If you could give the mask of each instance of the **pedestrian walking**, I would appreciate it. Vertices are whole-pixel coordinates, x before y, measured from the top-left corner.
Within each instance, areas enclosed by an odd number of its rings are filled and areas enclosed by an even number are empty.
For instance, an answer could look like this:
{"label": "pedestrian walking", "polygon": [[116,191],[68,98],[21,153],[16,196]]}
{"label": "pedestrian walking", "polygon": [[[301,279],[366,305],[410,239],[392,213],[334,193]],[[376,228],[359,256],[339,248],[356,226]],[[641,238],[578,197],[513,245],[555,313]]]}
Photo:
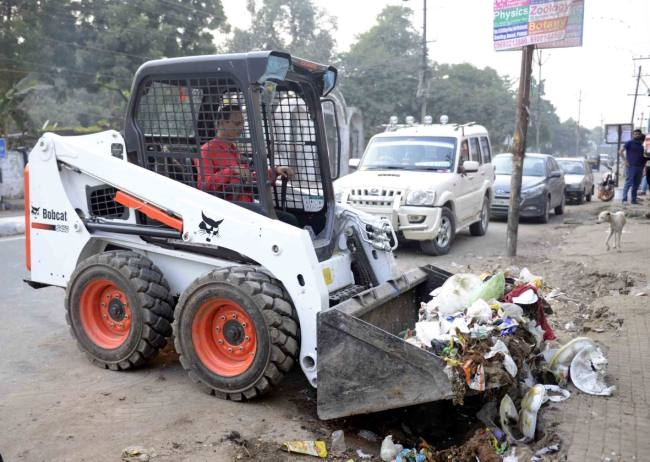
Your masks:
{"label": "pedestrian walking", "polygon": [[631,188],[631,204],[638,204],[637,197],[637,192],[642,179],[644,166],[647,159],[644,155],[644,148],[643,144],[645,136],[640,129],[634,129],[631,140],[627,141],[621,149],[618,155],[625,161],[626,171],[626,177],[623,192],[622,202],[627,204],[628,192]]}

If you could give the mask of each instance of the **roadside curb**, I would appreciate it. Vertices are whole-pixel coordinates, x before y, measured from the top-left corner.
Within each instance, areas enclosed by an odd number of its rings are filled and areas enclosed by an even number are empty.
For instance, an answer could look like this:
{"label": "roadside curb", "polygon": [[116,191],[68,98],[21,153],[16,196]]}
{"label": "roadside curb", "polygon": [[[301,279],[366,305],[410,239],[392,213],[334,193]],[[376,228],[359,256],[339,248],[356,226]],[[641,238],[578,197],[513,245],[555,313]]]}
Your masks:
{"label": "roadside curb", "polygon": [[5,237],[23,234],[25,233],[25,228],[24,219],[21,215],[17,217],[8,217],[0,218],[0,237]]}

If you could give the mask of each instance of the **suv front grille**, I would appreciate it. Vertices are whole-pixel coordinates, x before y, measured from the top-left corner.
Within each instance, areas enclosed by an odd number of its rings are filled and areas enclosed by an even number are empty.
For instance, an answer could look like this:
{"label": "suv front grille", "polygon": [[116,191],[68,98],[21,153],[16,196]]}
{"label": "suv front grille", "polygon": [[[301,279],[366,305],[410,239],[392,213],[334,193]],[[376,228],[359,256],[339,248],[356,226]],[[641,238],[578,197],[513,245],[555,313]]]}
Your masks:
{"label": "suv front grille", "polygon": [[348,195],[348,204],[355,206],[389,207],[392,207],[395,196],[403,194],[401,190],[374,188],[353,188]]}

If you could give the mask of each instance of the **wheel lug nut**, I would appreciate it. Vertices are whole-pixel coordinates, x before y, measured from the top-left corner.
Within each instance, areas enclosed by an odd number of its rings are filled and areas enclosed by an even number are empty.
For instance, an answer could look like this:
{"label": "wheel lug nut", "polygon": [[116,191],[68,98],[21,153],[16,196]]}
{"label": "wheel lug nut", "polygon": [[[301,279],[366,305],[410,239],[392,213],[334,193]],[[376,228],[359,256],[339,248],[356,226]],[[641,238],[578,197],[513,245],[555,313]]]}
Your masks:
{"label": "wheel lug nut", "polygon": [[224,343],[222,339],[219,339],[218,342],[218,344],[223,344]]}
{"label": "wheel lug nut", "polygon": [[232,348],[228,348],[227,351],[230,353],[233,351]]}
{"label": "wheel lug nut", "polygon": [[221,320],[225,320],[226,318],[223,314],[220,318]]}
{"label": "wheel lug nut", "polygon": [[220,327],[216,327],[216,331],[219,332],[220,331]]}
{"label": "wheel lug nut", "polygon": [[250,341],[250,337],[249,336],[245,336],[245,340],[248,341]]}
{"label": "wheel lug nut", "polygon": [[243,351],[244,348],[241,346],[239,348],[240,351]]}
{"label": "wheel lug nut", "polygon": [[246,328],[247,327],[247,323],[245,322],[243,322],[242,325],[243,328]]}
{"label": "wheel lug nut", "polygon": [[233,319],[237,319],[237,315],[235,314],[233,314],[232,317]]}

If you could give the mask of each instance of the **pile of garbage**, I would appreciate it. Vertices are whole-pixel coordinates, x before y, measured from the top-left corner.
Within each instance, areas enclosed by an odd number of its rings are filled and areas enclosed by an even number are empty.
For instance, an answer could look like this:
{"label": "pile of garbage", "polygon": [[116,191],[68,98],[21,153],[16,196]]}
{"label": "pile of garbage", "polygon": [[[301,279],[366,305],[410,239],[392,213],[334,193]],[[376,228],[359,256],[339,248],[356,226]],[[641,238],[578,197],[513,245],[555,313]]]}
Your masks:
{"label": "pile of garbage", "polygon": [[[515,278],[508,271],[480,275],[461,273],[452,276],[431,293],[432,299],[421,306],[419,319],[414,328],[405,333],[405,341],[438,355],[445,361],[447,374],[453,386],[455,403],[462,404],[466,393],[495,393],[494,400],[486,405],[478,417],[486,426],[487,436],[483,435],[494,450],[490,453],[500,458],[511,445],[534,442],[538,411],[548,401],[558,402],[568,399],[571,393],[566,388],[569,381],[580,391],[593,395],[610,396],[616,388],[605,383],[607,360],[596,343],[588,337],[578,337],[558,348],[553,348],[556,337],[546,318],[549,306],[544,297],[545,288],[542,278],[523,268]],[[381,460],[426,461],[439,460],[427,446],[388,452]],[[385,441],[385,445],[391,448],[392,441]],[[498,412],[495,403],[499,401]]]}

